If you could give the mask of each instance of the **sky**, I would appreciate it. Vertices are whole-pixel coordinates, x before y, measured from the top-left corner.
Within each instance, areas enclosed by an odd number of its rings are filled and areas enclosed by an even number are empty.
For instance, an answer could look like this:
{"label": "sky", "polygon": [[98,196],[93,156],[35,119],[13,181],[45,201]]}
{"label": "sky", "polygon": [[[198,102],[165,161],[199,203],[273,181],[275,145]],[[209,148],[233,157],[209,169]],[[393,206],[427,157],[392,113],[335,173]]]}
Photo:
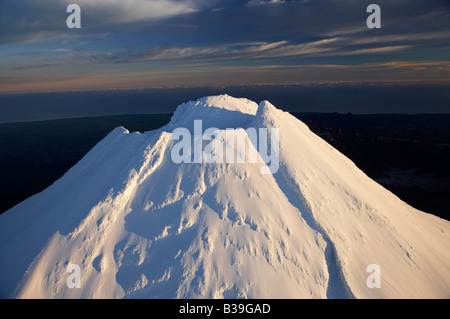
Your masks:
{"label": "sky", "polygon": [[[38,92],[143,88],[315,83],[401,82],[450,83],[450,0],[301,0],[297,1],[279,0],[62,0],[0,0],[0,94]],[[381,11],[381,29],[369,29],[365,21],[369,15],[366,10],[370,3],[379,4]],[[68,29],[66,8],[72,2],[81,7],[81,28]]]}

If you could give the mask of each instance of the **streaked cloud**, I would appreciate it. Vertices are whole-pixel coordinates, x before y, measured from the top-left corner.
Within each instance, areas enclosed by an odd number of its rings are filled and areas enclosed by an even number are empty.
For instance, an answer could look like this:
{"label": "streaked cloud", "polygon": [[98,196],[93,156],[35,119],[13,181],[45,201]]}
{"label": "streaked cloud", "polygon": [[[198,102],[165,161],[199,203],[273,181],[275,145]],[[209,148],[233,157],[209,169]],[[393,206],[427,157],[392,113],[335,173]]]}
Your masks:
{"label": "streaked cloud", "polygon": [[[305,43],[293,44],[286,41],[281,41],[272,43],[240,44],[232,44],[227,46],[213,47],[176,47],[170,48],[159,46],[140,50],[124,49],[102,52],[83,49],[60,49],[30,52],[30,55],[39,57],[34,64],[28,61],[25,63],[14,63],[7,65],[7,68],[18,70],[20,69],[44,67],[52,64],[56,65],[61,64],[82,64],[131,63],[163,61],[199,61],[245,59],[257,59],[296,56],[316,57],[321,56],[342,56],[389,53],[408,49],[410,46],[387,46],[364,49],[350,50],[344,50],[337,44],[350,45],[353,43],[339,38],[329,38]],[[50,58],[42,60],[42,56],[50,51],[54,54]]]}
{"label": "streaked cloud", "polygon": [[[90,14],[95,15],[108,17],[110,23],[123,23],[138,22],[144,20],[149,20],[166,18],[197,11],[201,2],[197,1],[158,0],[94,0],[77,0],[77,4],[81,6],[83,10],[90,11]],[[66,0],[66,5],[72,2],[72,0]]]}

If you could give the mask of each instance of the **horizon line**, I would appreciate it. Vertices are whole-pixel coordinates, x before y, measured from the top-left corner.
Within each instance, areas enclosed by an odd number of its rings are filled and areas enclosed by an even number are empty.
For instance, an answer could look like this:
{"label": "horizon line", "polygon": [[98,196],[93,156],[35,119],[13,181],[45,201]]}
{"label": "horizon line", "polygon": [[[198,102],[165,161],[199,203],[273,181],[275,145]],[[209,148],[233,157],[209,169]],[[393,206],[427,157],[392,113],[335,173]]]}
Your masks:
{"label": "horizon line", "polygon": [[78,93],[101,92],[131,91],[152,90],[188,89],[218,89],[242,87],[254,87],[277,86],[302,86],[306,87],[323,86],[348,86],[381,85],[379,86],[401,84],[412,85],[450,85],[450,79],[442,78],[444,79],[421,79],[385,80],[347,80],[325,81],[305,81],[254,83],[228,84],[193,85],[153,86],[125,87],[98,88],[78,89],[66,89],[19,91],[12,91],[0,92],[0,96],[11,95],[42,94],[49,93]]}

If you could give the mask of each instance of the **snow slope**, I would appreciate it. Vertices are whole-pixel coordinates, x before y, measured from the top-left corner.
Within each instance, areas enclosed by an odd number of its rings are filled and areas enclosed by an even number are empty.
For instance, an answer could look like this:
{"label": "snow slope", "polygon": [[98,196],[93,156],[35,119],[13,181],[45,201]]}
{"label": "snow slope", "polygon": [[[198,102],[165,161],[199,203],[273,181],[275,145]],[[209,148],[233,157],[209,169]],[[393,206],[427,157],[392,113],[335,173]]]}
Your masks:
{"label": "snow slope", "polygon": [[[0,293],[2,297],[22,298],[450,298],[450,222],[412,208],[368,177],[348,159],[312,132],[300,121],[265,101],[258,104],[248,100],[223,95],[203,98],[180,105],[168,125],[158,130],[142,133],[131,133],[121,127],[115,129],[59,180],[44,191],[26,200],[0,216]],[[171,159],[172,131],[180,126],[192,130],[195,119],[203,119],[203,128],[280,128],[280,167],[276,174],[262,175],[260,169],[263,163],[197,164],[175,164]],[[369,264],[378,264],[381,270],[381,288],[369,288],[366,283]],[[81,266],[81,288],[68,288],[66,282],[70,263]]]}

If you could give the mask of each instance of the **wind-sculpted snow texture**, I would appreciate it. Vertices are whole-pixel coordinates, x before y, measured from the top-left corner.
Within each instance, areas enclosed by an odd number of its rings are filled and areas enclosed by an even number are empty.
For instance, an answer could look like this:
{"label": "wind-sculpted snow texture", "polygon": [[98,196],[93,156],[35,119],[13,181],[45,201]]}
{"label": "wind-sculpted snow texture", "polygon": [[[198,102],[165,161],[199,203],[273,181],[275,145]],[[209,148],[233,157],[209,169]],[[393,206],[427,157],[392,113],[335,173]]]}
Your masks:
{"label": "wind-sculpted snow texture", "polygon": [[[369,178],[348,159],[312,132],[302,122],[265,101],[258,104],[224,95],[204,98],[180,105],[168,125],[158,130],[141,133],[131,133],[121,127],[115,129],[60,179],[44,191],[26,200],[0,216],[0,289],[3,297],[20,298],[449,298],[450,291],[450,222],[414,209]],[[235,129],[260,128],[279,128],[279,170],[274,174],[261,174],[260,167],[266,163],[175,163],[171,159],[172,131],[180,126],[193,130],[193,120],[203,120],[203,128]],[[369,288],[366,283],[369,264],[378,264],[381,270],[381,288]],[[81,267],[81,288],[69,288],[66,283],[70,263]]]}

